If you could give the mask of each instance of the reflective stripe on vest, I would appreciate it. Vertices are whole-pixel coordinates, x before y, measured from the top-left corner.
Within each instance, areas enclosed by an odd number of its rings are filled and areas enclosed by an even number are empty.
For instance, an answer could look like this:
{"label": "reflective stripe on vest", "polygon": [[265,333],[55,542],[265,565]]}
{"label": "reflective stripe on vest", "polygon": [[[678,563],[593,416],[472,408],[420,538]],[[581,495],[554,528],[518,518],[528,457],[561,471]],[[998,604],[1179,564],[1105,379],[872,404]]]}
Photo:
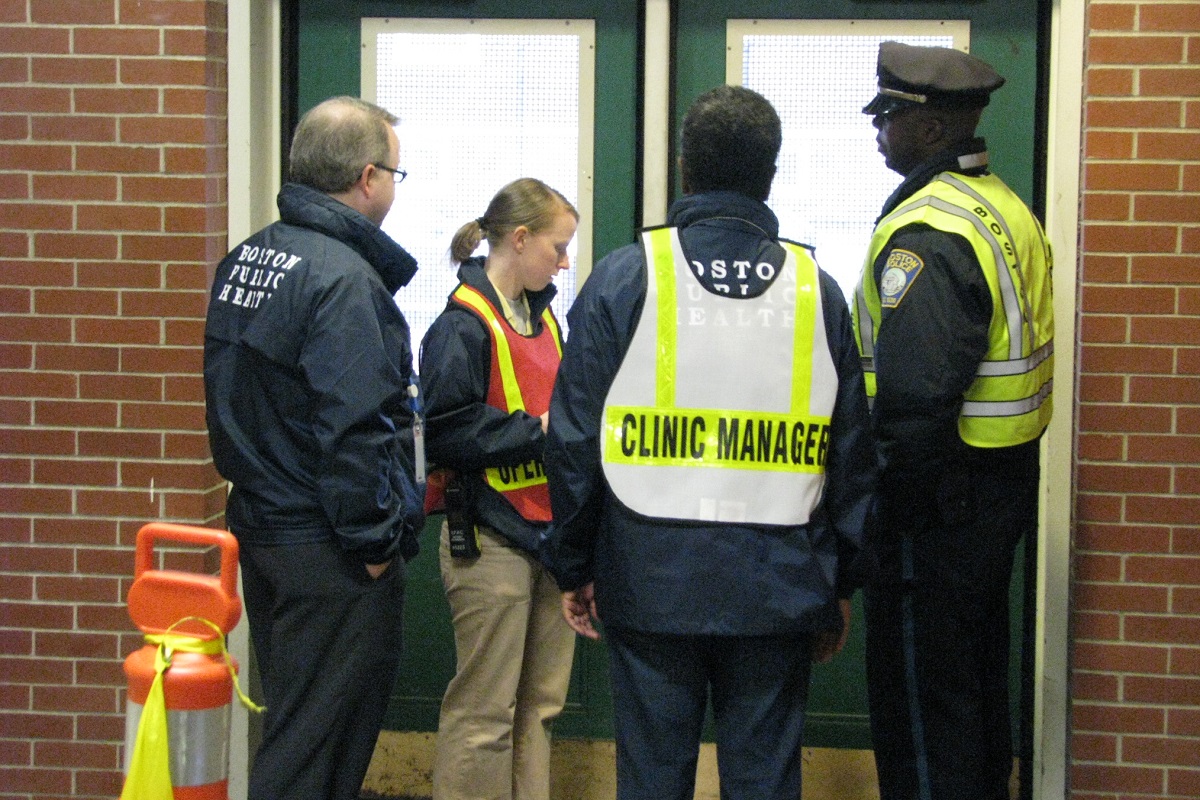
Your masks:
{"label": "reflective stripe on vest", "polygon": [[[492,347],[492,364],[487,403],[507,413],[522,411],[538,417],[547,410],[554,380],[561,357],[561,331],[549,306],[542,313],[543,330],[535,336],[524,336],[516,331],[481,292],[464,284],[455,289],[452,299],[478,316],[488,329]],[[492,467],[483,470],[485,481],[509,501],[523,518],[545,523],[551,519],[548,489],[541,458],[526,463]]]}
{"label": "reflective stripe on vest", "polygon": [[658,518],[779,525],[807,524],[823,490],[831,414],[837,397],[837,372],[829,351],[816,262],[806,248],[786,242],[787,260],[780,269],[767,262],[730,264],[727,269],[755,270],[765,280],[775,277],[766,293],[756,298],[734,299],[706,291],[697,280],[682,251],[677,229],[661,228],[643,233],[648,291],[639,323],[606,400],[601,431],[602,462],[606,479],[617,498],[634,512]]}
{"label": "reflective stripe on vest", "polygon": [[[1049,246],[1039,224],[1016,195],[994,175],[972,177],[944,172],[877,224],[855,296],[853,319],[863,365],[868,396],[872,401],[876,393],[875,346],[883,313],[873,267],[894,234],[902,227],[920,222],[941,231],[962,235],[971,245],[989,288],[993,307],[988,350],[965,394],[958,425],[961,438],[972,446],[995,447],[1019,444],[1036,438],[1047,425],[1052,411],[1053,329],[1050,273],[1052,263]],[[1010,220],[1020,224],[1014,234]]]}

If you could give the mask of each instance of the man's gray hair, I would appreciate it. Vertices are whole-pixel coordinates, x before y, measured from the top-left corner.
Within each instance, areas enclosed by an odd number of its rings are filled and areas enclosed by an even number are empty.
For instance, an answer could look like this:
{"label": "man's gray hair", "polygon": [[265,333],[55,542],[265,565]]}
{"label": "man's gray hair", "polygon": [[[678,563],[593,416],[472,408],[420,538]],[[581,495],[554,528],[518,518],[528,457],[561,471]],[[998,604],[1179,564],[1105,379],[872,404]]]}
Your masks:
{"label": "man's gray hair", "polygon": [[340,96],[325,100],[305,113],[296,128],[289,156],[289,180],[329,194],[342,192],[353,186],[367,164],[386,162],[390,155],[387,129],[397,123],[397,118],[385,109],[363,100],[348,96]]}

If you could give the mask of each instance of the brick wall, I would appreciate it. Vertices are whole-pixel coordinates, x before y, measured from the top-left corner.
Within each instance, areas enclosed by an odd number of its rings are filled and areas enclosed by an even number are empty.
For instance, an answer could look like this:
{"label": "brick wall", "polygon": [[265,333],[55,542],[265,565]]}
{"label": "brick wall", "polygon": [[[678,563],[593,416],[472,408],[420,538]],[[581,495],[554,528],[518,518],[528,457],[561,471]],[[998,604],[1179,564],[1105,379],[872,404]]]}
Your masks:
{"label": "brick wall", "polygon": [[1200,798],[1200,2],[1092,2],[1089,6],[1086,60],[1079,385],[1074,602],[1072,784],[1076,800],[1145,797]]}
{"label": "brick wall", "polygon": [[141,645],[123,606],[133,564],[132,537],[143,522],[159,519],[219,525],[223,490],[207,449],[200,373],[207,274],[225,248],[225,3],[195,0],[0,0],[0,676],[0,798],[114,797],[120,792],[124,707],[123,656]]}

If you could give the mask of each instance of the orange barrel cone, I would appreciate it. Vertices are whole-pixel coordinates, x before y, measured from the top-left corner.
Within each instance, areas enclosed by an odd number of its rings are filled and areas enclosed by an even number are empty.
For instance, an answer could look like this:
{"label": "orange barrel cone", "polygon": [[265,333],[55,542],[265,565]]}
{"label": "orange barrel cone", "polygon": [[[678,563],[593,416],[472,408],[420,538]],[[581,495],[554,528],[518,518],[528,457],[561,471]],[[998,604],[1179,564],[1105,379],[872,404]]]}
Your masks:
{"label": "orange barrel cone", "polygon": [[[241,601],[237,594],[237,540],[226,531],[165,523],[151,523],[138,530],[134,580],[128,595],[128,610],[133,621],[146,635],[147,644],[126,659],[124,667],[128,683],[125,766],[126,780],[121,800],[228,800],[229,733],[233,692],[236,687],[236,664],[225,649],[224,636],[236,625],[241,613]],[[153,569],[153,548],[157,540],[221,548],[221,569],[218,577],[181,571]]]}

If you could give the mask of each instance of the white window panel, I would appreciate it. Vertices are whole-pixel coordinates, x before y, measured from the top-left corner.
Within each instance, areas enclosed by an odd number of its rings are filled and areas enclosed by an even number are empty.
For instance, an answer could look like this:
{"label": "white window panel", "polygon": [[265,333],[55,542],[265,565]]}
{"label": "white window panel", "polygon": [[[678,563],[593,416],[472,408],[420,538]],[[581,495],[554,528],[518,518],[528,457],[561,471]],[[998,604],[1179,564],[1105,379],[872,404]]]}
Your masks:
{"label": "white window panel", "polygon": [[520,177],[536,177],[566,196],[581,213],[581,222],[570,252],[573,269],[555,278],[559,291],[553,306],[566,331],[565,315],[591,261],[594,70],[594,23],[590,20],[362,19],[362,96],[399,117],[400,167],[409,173],[382,228],[416,257],[420,265],[416,278],[395,297],[411,326],[414,346],[443,309],[457,279],[448,252],[452,236],[463,223],[483,215],[493,195],[505,184]]}
{"label": "white window panel", "polygon": [[876,131],[862,109],[876,93],[876,60],[879,43],[890,39],[916,45],[950,46],[966,51],[969,45],[969,21],[729,20],[727,24],[727,83],[753,89],[768,98],[781,116],[784,138],[769,204],[779,217],[781,236],[815,246],[818,263],[836,279],[849,299],[859,278],[874,222],[885,199],[900,182],[900,176],[887,169],[875,143]]}

